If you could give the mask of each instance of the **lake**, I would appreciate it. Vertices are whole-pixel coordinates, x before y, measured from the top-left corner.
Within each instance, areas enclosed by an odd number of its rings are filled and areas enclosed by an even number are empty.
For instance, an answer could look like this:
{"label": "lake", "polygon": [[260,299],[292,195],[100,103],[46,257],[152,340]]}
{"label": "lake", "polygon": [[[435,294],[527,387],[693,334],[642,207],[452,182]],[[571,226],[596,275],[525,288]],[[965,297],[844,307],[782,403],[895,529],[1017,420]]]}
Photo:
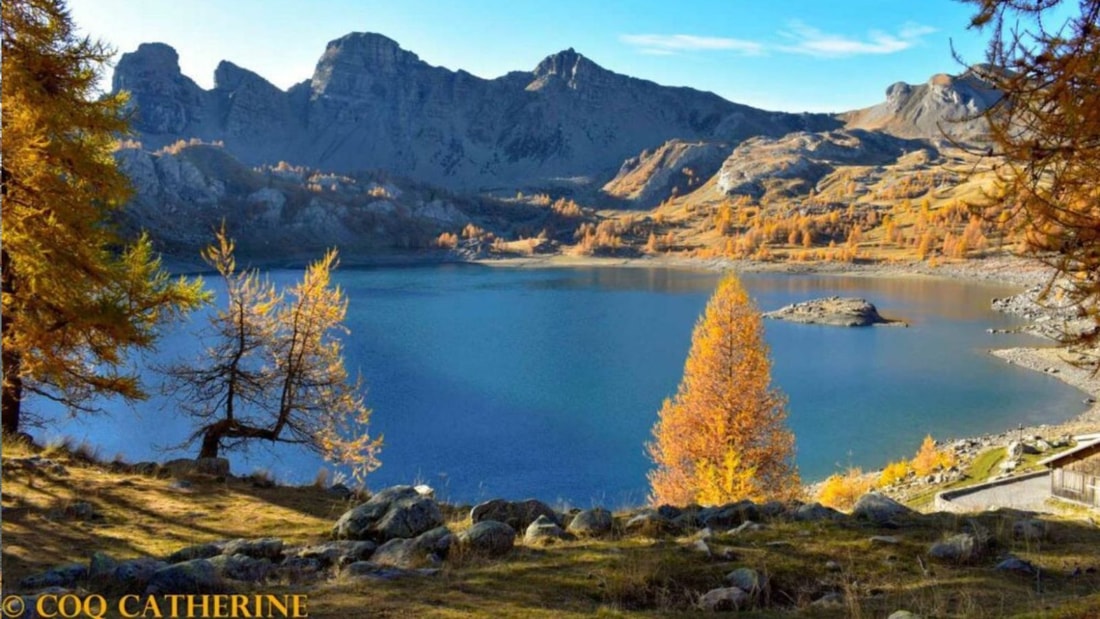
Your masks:
{"label": "lake", "polygon": [[[495,497],[539,499],[583,507],[599,504],[615,508],[644,502],[649,464],[644,448],[662,400],[675,392],[689,347],[692,328],[719,279],[713,272],[651,268],[521,269],[452,265],[410,268],[342,269],[336,277],[350,298],[346,352],[349,369],[361,370],[368,386],[367,403],[373,409],[372,434],[384,434],[383,466],[367,480],[374,489],[397,483],[423,482],[432,485],[442,499],[469,502]],[[1030,424],[1059,422],[1083,411],[1082,393],[1046,375],[1018,368],[988,355],[986,349],[1043,343],[1025,335],[989,335],[985,329],[1012,327],[1019,320],[989,310],[990,298],[1014,293],[1013,288],[933,279],[764,274],[745,274],[742,279],[761,310],[831,294],[868,298],[887,316],[908,319],[911,327],[844,328],[766,321],[766,335],[772,351],[774,384],[789,396],[789,423],[797,439],[797,461],[805,481],[817,480],[851,465],[873,468],[914,453],[926,433],[941,438],[980,434]],[[43,436],[64,435],[98,444],[105,458],[121,452],[129,462],[197,454],[169,449],[189,436],[188,422],[175,415],[171,403],[155,398],[134,408],[112,405],[112,419],[64,420]],[[322,461],[297,449],[258,447],[230,458],[238,475],[263,466],[285,483],[311,481]],[[195,330],[205,322],[198,316],[171,329],[150,361],[169,361],[198,352]],[[271,271],[273,281],[286,285],[301,276],[299,271]]]}

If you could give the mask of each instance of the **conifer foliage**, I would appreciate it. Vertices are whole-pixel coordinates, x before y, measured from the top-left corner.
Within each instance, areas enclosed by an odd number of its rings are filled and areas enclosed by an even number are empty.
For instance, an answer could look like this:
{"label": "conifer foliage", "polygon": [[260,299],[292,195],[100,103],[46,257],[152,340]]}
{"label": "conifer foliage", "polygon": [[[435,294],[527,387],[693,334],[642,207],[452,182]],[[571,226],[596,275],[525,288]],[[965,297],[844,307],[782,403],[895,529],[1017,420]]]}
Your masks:
{"label": "conifer foliage", "polygon": [[169,391],[177,395],[180,408],[195,420],[197,428],[191,439],[201,441],[199,457],[216,457],[223,451],[244,447],[255,440],[299,444],[336,463],[350,466],[354,477],[361,480],[379,465],[380,439],[371,438],[367,430],[371,412],[364,404],[362,379],[349,380],[340,339],[348,303],[343,291],[331,283],[331,272],[337,265],[337,253],[331,251],[308,267],[301,282],[281,293],[255,270],[238,271],[233,254],[234,244],[223,229],[216,234],[216,242],[203,252],[204,260],[220,274],[226,286],[226,306],[210,315],[206,338],[208,345],[202,358],[168,367]]}
{"label": "conifer foliage", "polygon": [[656,466],[649,475],[652,503],[680,505],[690,504],[717,505],[744,499],[791,498],[799,492],[799,477],[793,461],[794,437],[786,426],[785,398],[770,385],[770,362],[761,318],[738,279],[733,274],[722,280],[695,328],[683,378],[675,397],[664,402],[647,449]]}
{"label": "conifer foliage", "polygon": [[78,36],[64,4],[57,0],[6,0],[2,4],[2,314],[3,371],[2,424],[6,432],[18,432],[23,424],[23,399],[31,393],[60,402],[73,411],[93,411],[92,396],[112,393],[136,400],[145,396],[136,376],[124,366],[127,349],[152,347],[159,323],[201,304],[201,283],[170,279],[162,269],[145,237],[130,246],[123,243],[108,224],[111,212],[127,199],[130,187],[111,156],[116,137],[126,130],[123,95],[99,97],[94,86],[111,51],[102,43]]}

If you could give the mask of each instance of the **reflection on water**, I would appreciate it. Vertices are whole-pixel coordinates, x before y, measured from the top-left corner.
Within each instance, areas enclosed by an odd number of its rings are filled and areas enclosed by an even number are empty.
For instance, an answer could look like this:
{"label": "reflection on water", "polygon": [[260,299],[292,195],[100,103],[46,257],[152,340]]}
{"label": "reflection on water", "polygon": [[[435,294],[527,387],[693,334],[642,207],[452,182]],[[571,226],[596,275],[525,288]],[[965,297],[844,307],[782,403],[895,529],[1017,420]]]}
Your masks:
{"label": "reflection on water", "polygon": [[[452,265],[427,268],[346,269],[337,274],[351,301],[346,342],[349,367],[361,369],[369,386],[368,403],[374,409],[373,432],[384,434],[383,467],[370,479],[373,487],[418,479],[436,486],[444,498],[467,501],[493,496],[563,499],[577,505],[639,503],[645,498],[646,442],[661,401],[673,393],[680,378],[692,328],[718,279],[710,272],[637,268],[503,269]],[[762,311],[824,295],[862,296],[874,302],[886,316],[908,319],[913,326],[849,329],[768,321],[766,330],[774,361],[773,380],[789,397],[790,423],[797,437],[798,461],[805,479],[818,479],[849,463],[872,468],[915,451],[924,435],[958,436],[1065,418],[1081,411],[1080,393],[1046,376],[1003,364],[983,350],[1037,342],[1023,336],[989,336],[984,329],[1011,326],[1014,319],[989,311],[989,298],[1011,293],[1009,288],[926,279],[750,274],[743,279]],[[134,412],[116,410],[116,424],[65,422],[60,431],[101,444],[104,453],[123,452],[130,460],[164,457],[146,446],[178,444],[190,430],[168,402],[150,401]],[[307,481],[322,462],[295,449],[259,449],[233,460],[237,472],[266,465],[282,480]],[[160,359],[196,354],[195,320],[166,336]],[[291,283],[298,272],[272,271],[274,282]]]}

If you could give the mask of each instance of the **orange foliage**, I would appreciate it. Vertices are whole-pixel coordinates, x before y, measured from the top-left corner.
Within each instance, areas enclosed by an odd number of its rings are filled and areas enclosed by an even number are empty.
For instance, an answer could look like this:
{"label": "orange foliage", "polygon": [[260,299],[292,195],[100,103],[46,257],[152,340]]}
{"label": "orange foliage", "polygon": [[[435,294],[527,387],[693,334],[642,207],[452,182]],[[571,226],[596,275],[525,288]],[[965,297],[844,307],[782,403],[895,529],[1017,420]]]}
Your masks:
{"label": "orange foliage", "polygon": [[653,430],[654,440],[646,446],[656,466],[649,476],[654,504],[721,504],[742,499],[792,498],[799,492],[799,478],[793,460],[794,437],[786,426],[785,398],[770,386],[770,365],[761,319],[737,277],[729,275],[720,284],[695,328],[682,382],[674,398],[665,401]]}

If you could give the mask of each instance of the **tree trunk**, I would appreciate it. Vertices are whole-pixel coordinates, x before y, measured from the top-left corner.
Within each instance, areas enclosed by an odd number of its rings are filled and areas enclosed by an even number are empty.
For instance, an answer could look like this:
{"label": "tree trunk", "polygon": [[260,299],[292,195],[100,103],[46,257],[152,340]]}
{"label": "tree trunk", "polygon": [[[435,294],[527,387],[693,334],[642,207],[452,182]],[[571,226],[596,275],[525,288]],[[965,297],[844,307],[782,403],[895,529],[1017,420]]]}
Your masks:
{"label": "tree trunk", "polygon": [[[21,371],[22,360],[20,352],[8,345],[8,338],[14,322],[13,313],[9,308],[5,308],[0,319],[0,335],[3,341],[2,353],[0,353],[3,377],[2,396],[0,403],[2,410],[0,422],[4,433],[13,436],[19,431],[23,390]],[[10,257],[7,251],[0,250],[0,271],[2,271],[2,280],[0,286],[4,295],[14,295],[14,276]]]}
{"label": "tree trunk", "polygon": [[209,427],[205,430],[199,455],[198,458],[218,458],[221,436],[222,438],[221,423]]}

